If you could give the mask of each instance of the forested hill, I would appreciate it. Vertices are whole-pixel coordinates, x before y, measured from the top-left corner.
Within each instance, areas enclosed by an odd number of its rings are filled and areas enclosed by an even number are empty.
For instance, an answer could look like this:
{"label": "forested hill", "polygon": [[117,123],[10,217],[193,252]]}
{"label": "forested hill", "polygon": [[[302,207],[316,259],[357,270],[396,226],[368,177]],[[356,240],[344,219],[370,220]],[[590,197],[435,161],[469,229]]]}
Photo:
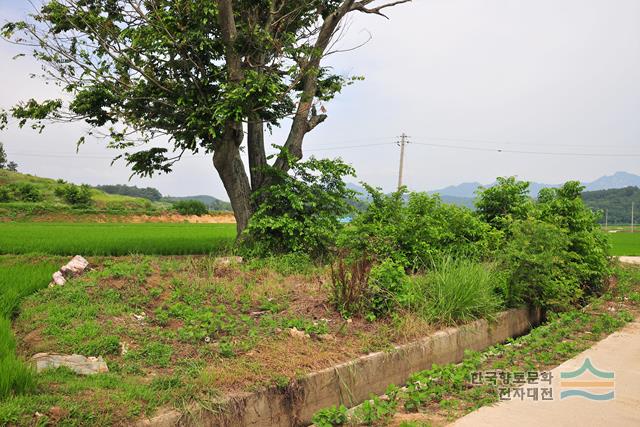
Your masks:
{"label": "forested hill", "polygon": [[588,206],[595,210],[599,210],[603,212],[600,222],[605,223],[604,212],[608,210],[608,220],[609,224],[629,224],[631,221],[631,208],[632,202],[635,202],[636,223],[640,217],[640,188],[636,187],[626,187],[626,188],[592,191],[583,193],[583,199]]}
{"label": "forested hill", "polygon": [[180,201],[189,200],[195,200],[200,201],[206,205],[210,210],[225,211],[232,211],[231,204],[227,202],[208,195],[196,195],[194,196],[172,197],[171,196],[162,198],[162,201],[173,203]]}
{"label": "forested hill", "polygon": [[157,189],[149,187],[145,188],[140,188],[136,186],[123,185],[120,184],[116,185],[99,185],[95,187],[97,189],[109,194],[115,194],[128,196],[144,198],[153,201],[158,201],[162,198],[162,194]]}

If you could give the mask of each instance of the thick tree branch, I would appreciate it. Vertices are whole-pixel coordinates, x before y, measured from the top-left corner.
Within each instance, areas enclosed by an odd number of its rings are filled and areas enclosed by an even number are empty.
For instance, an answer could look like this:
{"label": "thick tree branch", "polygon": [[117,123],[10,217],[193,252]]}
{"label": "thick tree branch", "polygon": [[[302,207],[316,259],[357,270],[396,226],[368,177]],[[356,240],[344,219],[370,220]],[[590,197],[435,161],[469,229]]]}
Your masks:
{"label": "thick tree branch", "polygon": [[235,82],[242,80],[241,58],[235,46],[237,36],[237,32],[233,9],[232,0],[218,0],[218,19],[225,47],[225,53],[229,79]]}

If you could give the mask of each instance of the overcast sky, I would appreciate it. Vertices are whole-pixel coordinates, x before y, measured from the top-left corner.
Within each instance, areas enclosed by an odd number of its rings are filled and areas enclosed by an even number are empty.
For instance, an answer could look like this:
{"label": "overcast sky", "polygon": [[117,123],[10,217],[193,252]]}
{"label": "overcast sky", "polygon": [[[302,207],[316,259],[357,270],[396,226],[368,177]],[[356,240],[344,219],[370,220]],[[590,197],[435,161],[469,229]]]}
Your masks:
{"label": "overcast sky", "polygon": [[[355,16],[341,47],[348,48],[373,35],[372,40],[359,50],[331,57],[331,62],[340,73],[367,77],[327,104],[329,119],[306,138],[306,154],[327,157],[341,157],[356,167],[359,179],[390,190],[397,182],[399,148],[392,143],[405,131],[413,143],[407,147],[405,182],[413,190],[430,190],[467,181],[492,182],[496,176],[514,175],[538,182],[557,183],[570,179],[586,181],[622,170],[640,175],[640,0],[415,0],[411,3],[389,10],[390,21],[371,15]],[[27,129],[12,129],[0,134],[10,158],[18,162],[21,171],[80,183],[99,184],[126,183],[130,174],[122,162],[110,167],[114,152],[105,149],[103,141],[91,140],[75,155],[75,144],[87,125],[53,125],[40,134]],[[132,179],[132,184],[158,187],[165,195],[209,194],[226,199],[225,192],[209,158],[187,158],[171,174],[150,179]],[[12,60],[17,48],[0,40],[0,107],[7,108],[20,99],[58,97],[57,89],[27,76],[40,68],[29,59]],[[27,0],[0,0],[0,22],[21,17],[30,9]],[[275,132],[268,143],[283,143],[284,132]]]}

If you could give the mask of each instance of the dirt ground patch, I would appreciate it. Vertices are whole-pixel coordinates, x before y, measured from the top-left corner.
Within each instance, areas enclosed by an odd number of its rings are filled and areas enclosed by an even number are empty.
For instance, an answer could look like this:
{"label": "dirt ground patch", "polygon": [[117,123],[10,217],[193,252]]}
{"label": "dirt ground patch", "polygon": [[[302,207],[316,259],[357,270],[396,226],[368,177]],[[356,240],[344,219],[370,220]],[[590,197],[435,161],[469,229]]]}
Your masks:
{"label": "dirt ground patch", "polygon": [[[90,416],[99,424],[121,423],[153,413],[158,406],[175,405],[176,400],[206,402],[214,395],[249,391],[265,386],[286,384],[300,376],[373,351],[386,349],[432,331],[426,322],[409,314],[399,315],[397,319],[371,322],[360,319],[347,320],[334,310],[330,300],[328,273],[324,267],[309,266],[296,273],[283,274],[270,268],[239,264],[223,265],[206,256],[131,256],[118,258],[98,257],[90,259],[93,271],[60,287],[46,289],[26,299],[14,324],[19,354],[26,359],[39,351],[104,357],[111,371],[96,378],[79,378],[66,372],[53,371],[41,377],[39,392],[26,407],[46,414],[51,403],[70,412],[72,420]],[[129,414],[123,406],[137,409]]]}

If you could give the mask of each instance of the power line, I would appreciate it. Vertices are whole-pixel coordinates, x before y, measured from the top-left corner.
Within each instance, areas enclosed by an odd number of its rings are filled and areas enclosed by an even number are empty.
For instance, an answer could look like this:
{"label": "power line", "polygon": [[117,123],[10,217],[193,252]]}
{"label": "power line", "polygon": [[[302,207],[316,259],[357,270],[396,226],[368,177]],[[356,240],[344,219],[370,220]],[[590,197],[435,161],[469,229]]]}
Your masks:
{"label": "power line", "polygon": [[[417,145],[456,150],[462,150],[500,153],[532,155],[565,156],[600,157],[640,157],[640,153],[599,153],[576,151],[566,151],[562,152],[554,151],[542,151],[520,150],[505,148],[497,148],[481,147],[465,145],[456,145],[419,142],[412,142]],[[86,155],[82,154],[72,155],[68,155],[55,153],[33,152],[11,152],[7,155],[15,156],[34,157],[57,158],[75,158],[98,159],[107,159],[111,160],[116,156],[92,155]],[[327,147],[309,148],[305,148],[304,152],[312,152],[351,149],[386,146],[390,146],[394,143],[391,141],[387,142],[352,145],[339,145]],[[481,142],[481,140],[470,140],[449,138],[450,141],[456,141]],[[194,155],[183,159],[196,158],[205,158],[211,155]],[[369,139],[376,140],[389,139],[385,137]],[[489,143],[488,140],[481,143]],[[368,140],[364,138],[360,140]]]}
{"label": "power line", "polygon": [[536,142],[523,142],[507,140],[476,139],[466,138],[438,137],[434,136],[417,136],[417,138],[428,140],[459,142],[470,142],[484,144],[509,145],[541,147],[562,147],[585,148],[601,148],[601,145],[593,144],[562,144],[560,143],[548,144]]}
{"label": "power line", "polygon": [[634,153],[596,153],[574,152],[559,152],[537,151],[516,150],[499,148],[474,147],[468,146],[455,146],[440,144],[417,142],[413,142],[418,145],[419,145],[451,149],[455,149],[501,153],[525,154],[530,155],[574,156],[597,157],[640,157],[640,154]]}

